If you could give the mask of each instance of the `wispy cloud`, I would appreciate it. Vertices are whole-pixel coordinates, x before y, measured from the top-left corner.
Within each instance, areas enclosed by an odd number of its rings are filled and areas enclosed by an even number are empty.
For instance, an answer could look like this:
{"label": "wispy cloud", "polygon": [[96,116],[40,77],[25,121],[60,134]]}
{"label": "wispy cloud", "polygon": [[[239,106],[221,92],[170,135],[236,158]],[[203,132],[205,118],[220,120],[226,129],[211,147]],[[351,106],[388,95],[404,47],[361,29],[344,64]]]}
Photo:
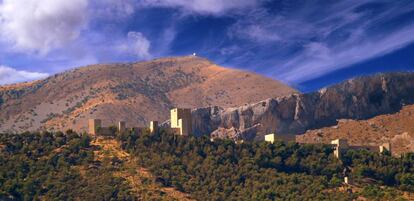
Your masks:
{"label": "wispy cloud", "polygon": [[[341,1],[325,5],[321,7],[314,4],[305,4],[292,10],[281,8],[280,12],[271,12],[262,8],[251,11],[246,18],[240,20],[230,28],[228,35],[232,38],[248,39],[253,42],[245,49],[261,47],[267,51],[273,51],[273,67],[269,67],[264,72],[272,75],[277,78],[290,83],[299,83],[322,76],[339,69],[389,53],[406,46],[414,42],[414,25],[413,21],[393,27],[389,25],[390,21],[400,16],[414,11],[414,3],[407,1],[392,2],[363,0],[361,1]],[[257,64],[265,63],[265,59]]]}
{"label": "wispy cloud", "polygon": [[30,81],[44,78],[48,76],[50,75],[46,73],[34,72],[25,71],[17,70],[13,68],[5,66],[0,66],[0,85],[2,85],[20,82]]}
{"label": "wispy cloud", "polygon": [[363,40],[356,44],[349,44],[338,47],[330,47],[323,43],[310,43],[305,46],[304,50],[301,54],[284,64],[283,72],[277,72],[279,78],[291,83],[301,82],[322,76],[333,71],[370,59],[381,56],[399,49],[408,45],[414,42],[414,26],[410,26],[392,33],[384,37],[373,39],[369,38],[369,36],[365,36]]}
{"label": "wispy cloud", "polygon": [[179,8],[187,12],[200,14],[219,15],[224,15],[227,11],[232,10],[241,9],[254,6],[258,4],[259,0],[199,0],[142,0],[140,2],[143,6],[162,7],[166,7]]}

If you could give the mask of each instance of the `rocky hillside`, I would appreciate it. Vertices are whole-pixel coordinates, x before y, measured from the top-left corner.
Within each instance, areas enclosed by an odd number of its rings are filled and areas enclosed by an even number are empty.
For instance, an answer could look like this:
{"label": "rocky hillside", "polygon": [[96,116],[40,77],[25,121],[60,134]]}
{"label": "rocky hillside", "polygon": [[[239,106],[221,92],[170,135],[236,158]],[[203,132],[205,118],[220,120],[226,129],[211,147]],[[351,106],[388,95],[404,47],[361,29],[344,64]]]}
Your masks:
{"label": "rocky hillside", "polygon": [[392,73],[390,74],[379,74],[374,76],[355,78],[334,86],[322,89],[316,92],[305,94],[295,94],[278,98],[272,98],[256,103],[243,106],[224,109],[220,107],[213,107],[201,108],[193,111],[194,121],[193,132],[199,135],[212,133],[216,137],[227,137],[239,139],[262,139],[264,135],[269,133],[288,134],[301,134],[310,129],[325,127],[337,124],[337,119],[365,119],[382,114],[393,113],[399,111],[404,104],[410,104],[414,103],[414,73]]}
{"label": "rocky hillside", "polygon": [[414,152],[414,105],[404,106],[398,113],[379,115],[366,120],[349,120],[345,119],[339,120],[338,124],[333,126],[318,129],[308,130],[305,134],[296,136],[296,140],[301,143],[330,143],[331,140],[341,138],[347,139],[350,144],[357,145],[373,145],[373,146],[381,144],[385,142],[390,142],[392,147],[392,152],[397,155],[403,153],[410,152]]}
{"label": "rocky hillside", "polygon": [[169,109],[176,106],[181,107],[206,107],[214,105],[225,107],[232,107],[248,103],[253,103],[267,98],[293,94],[295,90],[277,81],[252,73],[220,67],[203,58],[191,56],[187,57],[165,58],[146,62],[122,64],[111,64],[87,66],[50,77],[46,79],[29,83],[5,86],[0,86],[0,131],[19,131],[43,129],[58,130],[73,128],[77,130],[85,130],[88,118],[102,118],[104,124],[113,124],[120,120],[125,120],[130,125],[143,126],[151,120],[165,121],[169,116]]}

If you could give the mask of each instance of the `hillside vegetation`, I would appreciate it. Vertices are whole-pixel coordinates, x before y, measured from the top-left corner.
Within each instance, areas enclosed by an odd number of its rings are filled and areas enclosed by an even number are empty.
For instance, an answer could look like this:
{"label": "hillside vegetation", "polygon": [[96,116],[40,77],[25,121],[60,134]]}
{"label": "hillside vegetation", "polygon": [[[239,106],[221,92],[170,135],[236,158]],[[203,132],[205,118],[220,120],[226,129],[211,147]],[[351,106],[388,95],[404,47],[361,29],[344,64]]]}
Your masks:
{"label": "hillside vegetation", "polygon": [[[232,141],[222,140],[217,140],[213,142],[208,138],[183,137],[175,136],[161,131],[160,133],[152,135],[147,134],[135,135],[126,133],[117,137],[122,143],[122,147],[138,158],[139,164],[149,169],[165,186],[172,186],[184,192],[190,193],[193,197],[199,200],[350,200],[360,197],[364,197],[375,200],[397,200],[405,196],[401,191],[414,191],[414,154],[407,154],[400,158],[394,158],[386,154],[385,155],[363,151],[350,151],[345,154],[343,161],[340,161],[333,156],[331,147],[324,145],[301,145],[294,143],[287,144],[280,142],[273,144],[262,142],[236,144]],[[350,177],[355,181],[355,186],[344,186],[342,182],[345,167],[351,169]]]}
{"label": "hillside vegetation", "polygon": [[4,134],[0,135],[1,152],[0,153],[0,200],[109,200],[113,198],[117,200],[134,200],[129,187],[123,179],[115,177],[111,174],[112,169],[105,165],[101,166],[97,165],[94,159],[93,147],[91,147],[89,136],[80,136],[74,133],[70,132],[66,135],[62,133],[26,133],[19,135],[10,135]]}
{"label": "hillside vegetation", "polygon": [[116,140],[97,138],[93,141],[88,135],[79,135],[70,131],[65,134],[61,133],[40,133],[4,134],[0,135],[0,200],[73,200],[103,201],[116,200],[130,201],[137,200],[190,200],[187,195],[172,188],[165,187],[156,182],[152,174],[143,168],[137,167],[133,159],[125,152],[121,150]]}
{"label": "hillside vegetation", "polygon": [[[213,142],[207,137],[189,137],[175,136],[162,130],[156,134],[141,133],[137,134],[125,133],[119,134],[116,139],[92,138],[86,135],[79,135],[71,131],[65,133],[39,133],[5,134],[0,135],[0,200],[217,200],[352,200],[356,199],[381,200],[410,200],[414,198],[410,192],[414,192],[414,154],[406,154],[399,158],[390,157],[389,153],[381,154],[363,151],[348,151],[341,161],[334,157],[330,146],[322,145],[301,145],[294,143],[277,142],[273,144],[262,142],[248,142],[239,144],[226,140],[217,140]],[[344,185],[343,180],[345,167],[350,170],[346,175],[354,179],[353,185]]]}

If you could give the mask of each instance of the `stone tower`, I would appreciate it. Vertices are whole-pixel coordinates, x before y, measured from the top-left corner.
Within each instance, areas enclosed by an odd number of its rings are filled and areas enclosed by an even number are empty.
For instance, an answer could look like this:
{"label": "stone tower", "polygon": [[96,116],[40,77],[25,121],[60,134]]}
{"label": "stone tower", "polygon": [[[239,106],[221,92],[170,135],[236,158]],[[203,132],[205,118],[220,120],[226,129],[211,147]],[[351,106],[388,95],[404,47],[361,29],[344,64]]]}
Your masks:
{"label": "stone tower", "polygon": [[268,142],[272,143],[273,144],[275,140],[275,134],[267,134],[269,135],[265,135],[265,141]]}
{"label": "stone tower", "polygon": [[391,151],[391,145],[388,141],[387,143],[383,143],[380,147],[379,145],[379,152],[382,153],[386,151],[391,152],[389,153],[393,153]]}
{"label": "stone tower", "polygon": [[171,125],[171,128],[177,128],[180,130],[179,134],[182,135],[187,135],[191,134],[192,130],[192,124],[191,109],[175,108],[171,110],[171,117],[170,121]]}
{"label": "stone tower", "polygon": [[343,139],[337,139],[330,142],[332,143],[330,144],[334,145],[334,155],[339,159],[341,159],[342,152],[345,150],[349,148],[349,146],[347,140]]}
{"label": "stone tower", "polygon": [[122,121],[121,120],[118,124],[118,132],[121,133],[125,132],[126,130],[126,122]]}
{"label": "stone tower", "polygon": [[102,121],[99,119],[89,119],[88,125],[89,129],[89,134],[93,135],[97,135],[98,133],[98,129],[101,128]]}
{"label": "stone tower", "polygon": [[153,133],[157,132],[158,128],[158,121],[151,121],[150,124],[150,132]]}

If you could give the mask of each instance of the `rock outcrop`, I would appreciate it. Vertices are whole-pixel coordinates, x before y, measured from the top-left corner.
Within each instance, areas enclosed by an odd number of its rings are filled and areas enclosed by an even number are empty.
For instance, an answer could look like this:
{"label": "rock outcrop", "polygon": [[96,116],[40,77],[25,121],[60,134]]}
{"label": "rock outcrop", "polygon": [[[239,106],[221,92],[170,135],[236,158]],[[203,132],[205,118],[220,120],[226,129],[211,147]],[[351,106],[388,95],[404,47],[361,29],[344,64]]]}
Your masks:
{"label": "rock outcrop", "polygon": [[377,115],[396,112],[400,110],[403,104],[414,104],[414,73],[391,73],[357,78],[349,80],[337,85],[322,89],[316,92],[304,94],[295,94],[279,98],[272,98],[256,103],[234,108],[209,107],[196,109],[192,111],[193,119],[193,131],[195,135],[215,134],[214,136],[249,140],[256,139],[262,139],[264,135],[269,133],[288,134],[302,134],[307,130],[336,124],[338,119],[366,119]]}

